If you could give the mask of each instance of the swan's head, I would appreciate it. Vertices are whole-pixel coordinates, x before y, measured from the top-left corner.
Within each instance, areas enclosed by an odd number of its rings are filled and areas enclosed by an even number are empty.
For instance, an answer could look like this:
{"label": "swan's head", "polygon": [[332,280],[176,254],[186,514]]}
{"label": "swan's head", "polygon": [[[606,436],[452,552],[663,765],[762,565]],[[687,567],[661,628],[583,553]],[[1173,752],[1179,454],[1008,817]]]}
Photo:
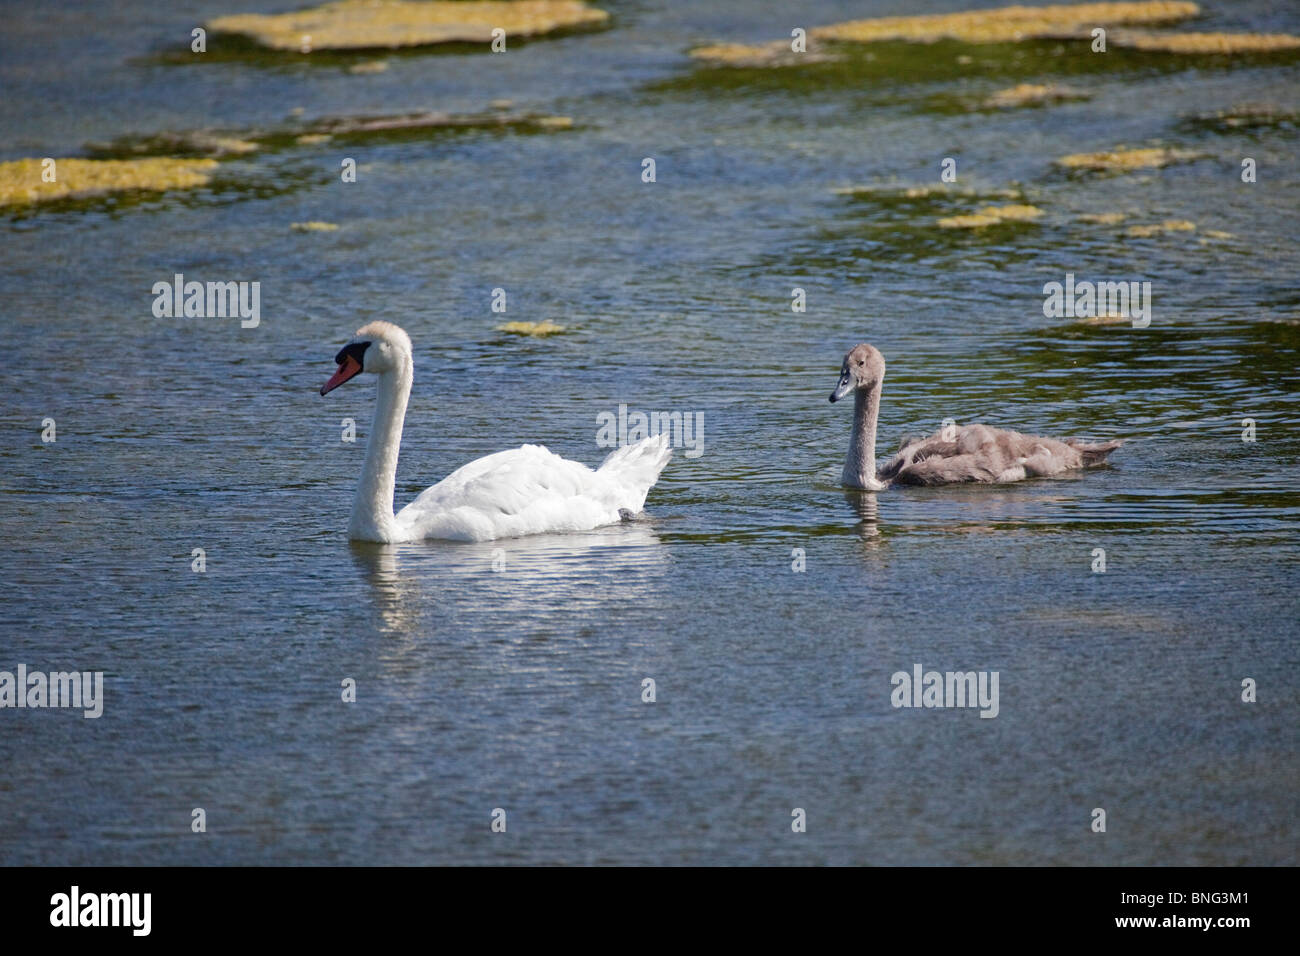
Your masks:
{"label": "swan's head", "polygon": [[359,329],[353,337],[336,355],[337,370],[319,391],[322,396],[362,372],[381,374],[400,367],[411,360],[411,344],[408,336],[400,327],[384,321],[375,321]]}
{"label": "swan's head", "polygon": [[844,359],[838,384],[828,399],[833,403],[843,399],[852,392],[859,390],[868,390],[876,386],[883,378],[885,370],[885,362],[882,354],[870,344],[861,343],[848,352]]}

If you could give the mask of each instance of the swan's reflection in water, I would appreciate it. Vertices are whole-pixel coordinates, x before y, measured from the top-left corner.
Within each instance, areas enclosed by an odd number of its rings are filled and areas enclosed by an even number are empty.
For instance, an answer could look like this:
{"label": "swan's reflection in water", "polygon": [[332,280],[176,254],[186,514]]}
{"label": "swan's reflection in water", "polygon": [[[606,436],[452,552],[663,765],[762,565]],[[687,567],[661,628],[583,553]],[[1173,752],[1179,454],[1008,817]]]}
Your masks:
{"label": "swan's reflection in water", "polygon": [[398,571],[397,546],[355,541],[349,541],[353,562],[361,572],[371,594],[375,610],[384,631],[405,634],[418,633],[423,603],[414,599],[412,582]]}
{"label": "swan's reflection in water", "polygon": [[[431,541],[386,546],[353,541],[350,551],[370,590],[374,611],[382,632],[411,639],[431,630],[436,620],[442,629],[462,618],[496,619],[512,626],[527,622],[540,624],[553,615],[571,621],[576,617],[597,616],[604,605],[633,603],[650,597],[669,564],[668,552],[649,525],[627,522],[586,532],[559,533],[474,543]],[[485,621],[473,624],[466,620],[466,627],[479,628]]]}
{"label": "swan's reflection in water", "polygon": [[860,520],[855,530],[865,543],[875,546],[881,543],[879,523],[879,504],[876,493],[848,489],[844,489],[844,497],[850,508]]}

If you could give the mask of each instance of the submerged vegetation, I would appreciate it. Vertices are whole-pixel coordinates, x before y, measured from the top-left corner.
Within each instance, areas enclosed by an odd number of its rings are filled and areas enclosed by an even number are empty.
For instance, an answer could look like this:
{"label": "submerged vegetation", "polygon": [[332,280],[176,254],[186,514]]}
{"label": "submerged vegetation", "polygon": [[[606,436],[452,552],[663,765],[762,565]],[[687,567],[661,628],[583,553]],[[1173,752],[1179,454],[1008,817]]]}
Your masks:
{"label": "submerged vegetation", "polygon": [[[1060,4],[1038,7],[1014,6],[966,12],[870,18],[809,28],[800,49],[786,39],[759,44],[717,43],[694,48],[689,54],[698,61],[716,66],[747,69],[818,64],[858,56],[852,52],[870,47],[884,51],[891,45],[954,44],[967,47],[1022,47],[1049,42],[1093,44],[1098,27],[1105,32],[1104,43],[1135,54],[1164,54],[1174,57],[1265,56],[1300,52],[1300,37],[1285,34],[1194,32],[1147,28],[1155,26],[1175,26],[1200,14],[1198,4],[1173,0],[1135,0],[1131,2]],[[1053,97],[1048,88],[1027,84],[1006,93],[1006,102],[990,100],[989,108],[1028,105],[1073,96]],[[954,58],[958,66],[974,67],[975,57],[960,53]],[[1004,64],[1019,57],[994,57]]]}
{"label": "submerged vegetation", "polygon": [[473,114],[457,114],[431,111],[359,116],[323,117],[308,121],[296,121],[279,126],[236,130],[167,131],[162,133],[119,137],[109,142],[87,144],[87,151],[96,158],[120,158],[151,155],[199,155],[214,158],[227,158],[261,150],[324,144],[335,140],[366,141],[427,135],[447,131],[482,130],[509,130],[527,132],[570,129],[574,124],[572,117],[492,110]]}
{"label": "submerged vegetation", "polygon": [[1182,125],[1193,130],[1207,129],[1218,133],[1235,133],[1241,131],[1293,130],[1300,129],[1300,111],[1267,104],[1241,104],[1230,108],[1203,113],[1186,118]]}
{"label": "submerged vegetation", "polygon": [[[651,88],[689,90],[692,95],[771,88],[789,95],[822,95],[827,84],[863,91],[873,104],[904,105],[934,114],[1039,108],[1098,99],[1102,87],[1088,80],[1138,68],[1166,71],[1186,69],[1186,56],[1205,55],[1197,69],[1231,69],[1224,55],[1267,56],[1300,50],[1300,38],[1284,34],[1183,32],[1179,29],[1202,11],[1187,0],[1134,0],[870,18],[809,28],[804,49],[782,41],[755,45],[724,43],[688,51],[699,62],[754,69],[695,69]],[[1081,212],[1078,189],[1104,189],[1104,174],[1148,172],[1208,155],[1181,144],[1070,153],[1052,163],[1072,175],[1044,177],[1032,190],[1017,183],[888,182],[842,186],[844,220],[873,251],[883,245],[912,254],[978,246],[1003,249],[1047,239],[1053,230],[1109,225],[1113,242],[1197,231],[1197,239],[1232,237],[1176,217],[1181,211],[1112,197],[1086,197],[1093,211]],[[59,184],[42,183],[36,159],[5,164],[0,205],[128,190],[169,190],[205,185],[217,161],[235,162],[254,154],[258,167],[273,163],[279,190],[301,188],[311,175],[275,153],[303,154],[325,145],[403,143],[460,131],[554,132],[575,128],[573,117],[515,111],[507,98],[479,112],[450,113],[433,110],[304,118],[300,109],[284,121],[258,127],[157,132],[86,145],[87,160],[60,160]],[[231,46],[257,51],[257,64],[284,63],[278,51],[321,51],[326,61],[354,74],[386,72],[390,58],[430,55],[426,48],[445,44],[490,43],[495,26],[512,38],[547,35],[606,24],[608,13],[580,0],[341,0],[293,13],[220,16],[207,25]],[[1254,103],[1188,117],[1178,123],[1182,133],[1290,130],[1300,125],[1296,110]],[[550,321],[504,323],[497,332],[538,337],[565,331]],[[1093,57],[1086,43],[1100,25],[1117,53]],[[222,180],[218,188],[268,196],[266,183],[233,185]],[[294,231],[327,231],[337,227],[328,222],[292,222]],[[1082,229],[1090,242],[1107,240],[1106,229]],[[776,72],[765,68],[798,64],[808,69]],[[911,88],[899,93],[901,75]]]}
{"label": "submerged vegetation", "polygon": [[[811,28],[808,32],[809,52],[819,43],[867,44],[890,42],[930,43],[946,39],[968,44],[1016,43],[1034,39],[1089,38],[1091,29],[1102,24],[1109,26],[1178,22],[1198,15],[1198,4],[1176,0],[1138,0],[1134,2],[1111,2],[1055,5],[1042,7],[1015,6],[968,12],[870,18]],[[772,61],[775,49],[789,50],[790,44],[783,40],[776,43],[756,45],[722,44],[700,47],[690,52],[699,60],[734,66],[766,65]]]}
{"label": "submerged vegetation", "polygon": [[[469,115],[427,111],[377,115],[323,117],[304,121],[296,119],[278,126],[232,130],[209,129],[124,135],[110,141],[87,143],[86,156],[47,160],[31,158],[0,163],[0,204],[8,215],[23,215],[36,204],[101,197],[114,193],[184,190],[209,185],[212,173],[223,163],[263,154],[314,147],[336,142],[358,144],[408,140],[469,131],[497,131],[519,133],[557,132],[574,128],[573,118],[496,109]],[[289,172],[283,159],[277,163],[280,185],[270,190],[255,177],[223,182],[223,188],[262,197],[301,184],[301,172]],[[52,174],[46,172],[48,162],[54,162]]]}

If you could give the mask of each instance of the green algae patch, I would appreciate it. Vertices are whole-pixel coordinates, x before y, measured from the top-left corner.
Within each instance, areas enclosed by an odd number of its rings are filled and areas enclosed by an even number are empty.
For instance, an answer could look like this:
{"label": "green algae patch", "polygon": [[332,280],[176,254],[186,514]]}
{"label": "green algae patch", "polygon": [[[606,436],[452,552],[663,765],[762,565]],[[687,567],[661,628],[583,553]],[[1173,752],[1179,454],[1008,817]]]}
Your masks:
{"label": "green algae patch", "polygon": [[512,321],[496,327],[496,331],[517,335],[533,337],[544,337],[564,332],[566,327],[547,320],[540,322]]}
{"label": "green algae patch", "polygon": [[578,0],[421,0],[340,0],[314,8],[283,14],[241,14],[218,17],[206,25],[210,32],[237,34],[265,48],[282,51],[393,49],[453,43],[491,43],[493,29],[502,28],[508,38],[536,37],[564,30],[604,25],[610,14]]}
{"label": "green algae patch", "polygon": [[893,202],[911,200],[948,200],[961,198],[1004,199],[1017,199],[1022,197],[1021,190],[1015,189],[981,190],[942,184],[908,185],[882,184],[865,184],[836,188],[833,193],[859,198],[867,198],[883,202]]}
{"label": "green algae patch", "polygon": [[1145,169],[1156,169],[1177,163],[1186,162],[1201,158],[1203,154],[1192,151],[1159,147],[1155,148],[1122,149],[1101,152],[1072,154],[1056,159],[1056,164],[1067,169],[1097,172],[1124,172]]}
{"label": "green algae patch", "polygon": [[1241,104],[1228,109],[1198,114],[1185,119],[1182,125],[1195,129],[1206,129],[1220,133],[1235,133],[1241,131],[1252,131],[1276,129],[1300,129],[1300,112],[1269,104]]}
{"label": "green algae patch", "polygon": [[511,113],[496,111],[472,114],[454,114],[431,111],[420,111],[410,113],[373,116],[326,117],[307,124],[306,128],[295,131],[295,140],[300,140],[302,136],[359,137],[387,135],[420,134],[437,130],[482,129],[510,128],[526,130],[555,130],[573,128],[574,122],[571,117],[547,115]]}
{"label": "green algae patch", "polygon": [[833,62],[840,59],[839,55],[816,47],[810,42],[805,52],[795,52],[786,41],[757,45],[735,44],[716,44],[691,50],[692,57],[719,65],[748,68],[759,68],[796,66],[820,62]]}
{"label": "green algae patch", "polygon": [[220,159],[236,158],[258,150],[272,150],[324,144],[339,138],[358,140],[424,136],[443,130],[456,131],[479,129],[539,132],[571,129],[575,125],[572,117],[495,111],[475,114],[450,114],[432,110],[398,114],[329,117],[289,123],[283,126],[228,131],[206,130],[179,132],[170,131],[142,136],[124,136],[105,143],[89,143],[86,149],[92,157],[99,159],[123,159],[139,156],[197,155]]}
{"label": "green algae patch", "polygon": [[[1196,3],[1173,0],[1137,0],[1133,2],[1110,2],[1056,5],[1040,7],[1015,6],[957,13],[871,18],[811,28],[807,34],[809,53],[823,54],[820,42],[863,44],[887,42],[931,43],[947,40],[970,44],[1016,43],[1036,39],[1090,38],[1092,28],[1173,23],[1196,16],[1200,11]],[[718,44],[696,48],[690,54],[698,60],[729,66],[750,66],[785,62],[784,53],[791,51],[788,40],[756,45]]]}
{"label": "green algae patch", "polygon": [[1085,100],[1090,98],[1091,94],[1074,88],[1053,84],[1037,84],[1023,83],[1010,88],[997,91],[982,102],[982,106],[987,109],[1002,109],[1041,106],[1073,100]]}
{"label": "green algae patch", "polygon": [[193,188],[205,185],[210,181],[209,173],[218,166],[216,160],[166,157],[151,157],[129,160],[57,159],[54,166],[55,182],[43,182],[44,160],[26,159],[0,163],[0,205],[14,205],[81,198],[128,191],[162,191]]}
{"label": "green algae patch", "polygon": [[243,155],[256,151],[259,147],[253,140],[236,134],[212,130],[168,131],[142,136],[122,136],[108,142],[88,142],[86,149],[92,158],[128,158],[134,156],[196,156],[212,158],[225,158]]}

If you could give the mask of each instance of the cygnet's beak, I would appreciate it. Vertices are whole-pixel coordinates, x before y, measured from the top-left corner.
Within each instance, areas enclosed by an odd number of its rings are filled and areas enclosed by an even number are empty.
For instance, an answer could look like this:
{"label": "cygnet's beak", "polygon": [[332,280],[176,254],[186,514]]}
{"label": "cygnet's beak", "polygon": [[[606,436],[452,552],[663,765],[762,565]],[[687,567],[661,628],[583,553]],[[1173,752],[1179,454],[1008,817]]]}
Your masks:
{"label": "cygnet's beak", "polygon": [[853,384],[850,373],[847,369],[842,372],[839,382],[829,398],[830,403],[834,403],[848,395],[853,389]]}

